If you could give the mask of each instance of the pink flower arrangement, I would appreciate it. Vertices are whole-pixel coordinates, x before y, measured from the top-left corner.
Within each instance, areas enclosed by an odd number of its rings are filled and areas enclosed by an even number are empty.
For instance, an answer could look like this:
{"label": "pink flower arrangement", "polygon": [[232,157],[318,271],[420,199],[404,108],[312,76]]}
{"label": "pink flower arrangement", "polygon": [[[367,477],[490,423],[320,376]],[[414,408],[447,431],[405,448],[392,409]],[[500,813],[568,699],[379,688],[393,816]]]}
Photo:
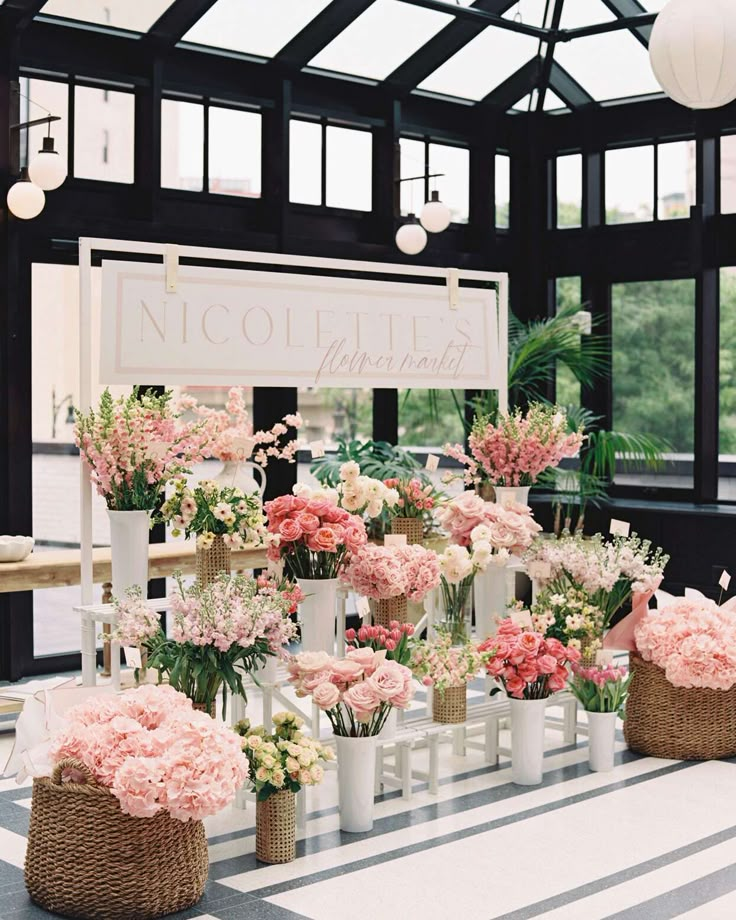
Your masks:
{"label": "pink flower arrangement", "polygon": [[385,599],[405,595],[412,601],[421,602],[429,591],[436,587],[440,580],[440,570],[436,554],[420,545],[394,546],[378,546],[368,544],[351,557],[341,576],[343,581],[359,594],[375,599]]}
{"label": "pink flower arrangement", "polygon": [[469,484],[487,481],[499,486],[531,486],[546,469],[557,467],[564,458],[575,457],[583,441],[582,431],[569,432],[564,409],[533,402],[525,415],[518,409],[511,413],[500,414],[495,424],[488,415],[476,417],[469,439],[470,457],[465,453],[461,445],[445,445],[445,452],[466,466],[465,480]]}
{"label": "pink flower arrangement", "polygon": [[296,578],[323,579],[338,577],[351,554],[358,552],[367,542],[366,528],[361,518],[348,512],[338,506],[336,494],[325,495],[317,492],[308,498],[304,495],[285,495],[265,504],[271,543],[267,551],[268,558],[273,561],[283,560],[289,575]]}
{"label": "pink flower arrangement", "polygon": [[403,517],[423,517],[435,508],[439,495],[433,483],[425,484],[419,478],[415,477],[407,480],[396,478],[385,479],[384,483],[388,488],[397,490],[398,500],[391,514]]}
{"label": "pink flower arrangement", "polygon": [[75,441],[89,468],[92,482],[111,510],[138,510],[153,511],[158,508],[167,480],[188,471],[187,466],[208,456],[211,438],[210,429],[204,421],[189,423],[183,421],[178,410],[172,407],[170,390],[159,396],[151,391],[141,394],[137,388],[128,396],[114,400],[107,388],[101,396],[99,408],[85,414],[76,412]]}
{"label": "pink flower arrangement", "polygon": [[414,673],[426,687],[433,687],[442,695],[448,688],[461,686],[473,680],[482,666],[485,659],[477,647],[469,642],[453,646],[451,633],[439,631],[433,639],[418,641],[413,647],[411,657],[411,667]]}
{"label": "pink flower arrangement", "polygon": [[377,652],[385,651],[387,660],[393,660],[408,666],[411,658],[409,640],[414,635],[415,627],[411,622],[402,624],[397,621],[391,621],[388,627],[377,625],[362,625],[357,631],[351,628],[346,630],[345,635],[347,647],[358,648],[368,647]]}
{"label": "pink flower arrangement", "polygon": [[649,610],[635,628],[636,649],[644,660],[652,662],[664,670],[666,678],[676,687],[730,690],[736,683],[736,619],[730,602],[721,607],[706,598],[684,598],[675,600],[660,610]]}
{"label": "pink flower arrangement", "polygon": [[288,602],[288,614],[292,615],[296,613],[299,605],[304,599],[304,593],[298,585],[288,580],[287,578],[279,577],[269,573],[263,573],[257,577],[256,581],[259,593],[263,595],[270,596],[279,595]]}
{"label": "pink flower arrangement", "polygon": [[298,697],[311,696],[315,704],[326,713],[336,735],[347,737],[365,737],[379,734],[389,716],[391,708],[408,709],[415,692],[411,670],[393,660],[387,660],[385,651],[376,651],[368,647],[349,647],[345,659],[337,659],[324,652],[303,652],[293,657],[288,664],[289,680],[295,688]]}
{"label": "pink flower arrangement", "polygon": [[487,673],[501,682],[509,696],[519,699],[543,699],[565,688],[568,678],[568,666],[580,660],[580,652],[564,645],[558,640],[521,627],[510,618],[501,620],[497,634],[485,640],[479,647],[480,652],[488,653],[485,664]]}
{"label": "pink flower arrangement", "polygon": [[535,521],[529,507],[516,502],[510,502],[503,505],[485,501],[473,491],[465,491],[448,503],[439,514],[439,522],[449,532],[452,542],[466,547],[477,542],[488,542],[496,553],[506,550],[506,555],[520,553],[530,547],[536,534],[542,530],[541,526]]}
{"label": "pink flower arrangement", "polygon": [[[108,788],[118,800],[122,811],[135,817],[148,818],[163,810],[180,821],[198,820],[218,812],[229,804],[247,777],[248,765],[242,754],[240,740],[230,728],[201,712],[193,711],[191,701],[170,687],[148,685],[115,696],[95,697],[66,712],[67,723],[51,743],[51,762],[55,764],[66,757],[82,761],[100,784]],[[67,779],[79,780],[78,776],[67,775]]]}
{"label": "pink flower arrangement", "polygon": [[569,684],[569,689],[576,697],[586,711],[598,713],[618,713],[622,715],[630,677],[627,666],[615,666],[611,664],[583,667],[578,663],[573,663],[572,667],[573,677]]}

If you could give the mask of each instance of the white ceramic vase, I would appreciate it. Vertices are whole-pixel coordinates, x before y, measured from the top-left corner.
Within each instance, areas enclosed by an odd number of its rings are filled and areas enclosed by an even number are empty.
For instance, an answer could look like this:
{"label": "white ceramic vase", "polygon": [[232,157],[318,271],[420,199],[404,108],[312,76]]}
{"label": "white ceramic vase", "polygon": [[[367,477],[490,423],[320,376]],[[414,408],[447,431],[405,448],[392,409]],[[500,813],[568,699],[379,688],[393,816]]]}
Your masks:
{"label": "white ceramic vase", "polygon": [[146,511],[114,511],[108,509],[110,530],[113,597],[122,601],[128,588],[135,586],[140,586],[142,598],[147,598],[150,513]]}
{"label": "white ceramic vase", "polygon": [[[213,480],[222,488],[226,487],[239,488],[245,495],[257,493],[261,499],[266,489],[266,471],[259,465],[252,461],[225,461],[222,469]],[[251,471],[257,472],[260,477],[260,484],[255,478]]]}
{"label": "white ceramic vase", "polygon": [[340,830],[351,833],[363,833],[371,831],[373,827],[374,797],[376,762],[376,738],[372,736],[357,738],[336,736],[340,825]]}
{"label": "white ceramic vase", "polygon": [[496,503],[503,505],[510,502],[517,502],[524,505],[528,505],[528,501],[530,486],[505,487],[495,486]]}
{"label": "white ceramic vase", "polygon": [[498,625],[497,618],[505,616],[508,599],[508,585],[507,570],[505,566],[499,566],[492,563],[485,570],[477,573],[474,580],[474,603],[476,634],[477,640],[483,640],[497,632]]}
{"label": "white ceramic vase", "polygon": [[398,710],[393,707],[389,710],[389,714],[382,728],[377,737],[379,737],[383,740],[389,740],[394,738],[397,732],[398,726]]}
{"label": "white ceramic vase", "polygon": [[523,700],[510,698],[512,746],[512,782],[518,785],[530,786],[541,784],[543,777],[543,770],[546,700]]}
{"label": "white ceramic vase", "polygon": [[589,765],[591,770],[595,772],[611,772],[614,768],[615,738],[617,713],[587,712],[589,735]]}
{"label": "white ceramic vase", "polygon": [[304,579],[300,578],[296,581],[306,597],[299,605],[299,618],[301,625],[302,651],[324,651],[333,656],[335,649],[336,596],[339,579]]}

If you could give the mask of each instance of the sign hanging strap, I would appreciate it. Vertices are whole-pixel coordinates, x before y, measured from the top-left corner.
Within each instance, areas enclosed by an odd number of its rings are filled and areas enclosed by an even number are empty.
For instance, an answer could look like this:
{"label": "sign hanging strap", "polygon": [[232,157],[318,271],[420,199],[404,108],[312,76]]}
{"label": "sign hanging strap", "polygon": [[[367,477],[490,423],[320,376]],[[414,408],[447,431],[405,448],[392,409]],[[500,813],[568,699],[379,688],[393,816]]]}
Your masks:
{"label": "sign hanging strap", "polygon": [[459,270],[456,268],[447,268],[447,280],[449,304],[451,310],[457,310],[459,306],[460,295],[459,286]]}
{"label": "sign hanging strap", "polygon": [[167,244],[165,255],[165,280],[167,293],[176,293],[178,280],[179,256],[179,246],[176,244]]}

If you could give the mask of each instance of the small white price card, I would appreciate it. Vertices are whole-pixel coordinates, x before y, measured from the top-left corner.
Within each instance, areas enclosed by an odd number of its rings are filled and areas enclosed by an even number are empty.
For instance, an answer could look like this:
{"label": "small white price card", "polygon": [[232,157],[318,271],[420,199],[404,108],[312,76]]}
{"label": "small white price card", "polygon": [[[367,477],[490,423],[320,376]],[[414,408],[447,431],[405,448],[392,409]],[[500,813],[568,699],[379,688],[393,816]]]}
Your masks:
{"label": "small white price card", "polygon": [[630,532],[630,524],[627,522],[614,519],[611,519],[609,531],[611,535],[616,535],[624,537],[628,537]]}
{"label": "small white price card", "polygon": [[721,575],[718,583],[721,588],[725,591],[727,591],[729,587],[731,581],[731,577],[729,573],[724,569]]}
{"label": "small white price card", "polygon": [[532,561],[528,564],[527,571],[528,576],[533,579],[542,579],[550,577],[551,572],[550,563],[543,561]]}
{"label": "small white price card", "polygon": [[433,472],[437,470],[439,466],[440,458],[436,455],[432,454],[428,454],[425,465],[425,467],[428,471]]}
{"label": "small white price card", "polygon": [[613,650],[607,650],[601,649],[596,652],[596,664],[600,666],[607,666],[613,664]]}
{"label": "small white price card", "polygon": [[125,647],[123,648],[126,664],[127,666],[133,668],[142,668],[142,662],[140,649],[133,647]]}
{"label": "small white price card", "polygon": [[532,628],[532,623],[531,614],[529,610],[514,610],[510,612],[510,619],[517,625],[523,628]]}
{"label": "small white price card", "polygon": [[370,611],[370,605],[367,597],[359,596],[356,602],[356,609],[359,616],[363,619],[369,615]]}
{"label": "small white price card", "polygon": [[384,546],[407,546],[407,534],[386,534],[384,538]]}
{"label": "small white price card", "polygon": [[243,460],[247,459],[251,456],[255,443],[255,439],[251,437],[237,436],[232,439],[232,446]]}
{"label": "small white price card", "polygon": [[310,445],[310,450],[313,458],[320,458],[325,456],[325,449],[323,441],[319,440],[311,443]]}

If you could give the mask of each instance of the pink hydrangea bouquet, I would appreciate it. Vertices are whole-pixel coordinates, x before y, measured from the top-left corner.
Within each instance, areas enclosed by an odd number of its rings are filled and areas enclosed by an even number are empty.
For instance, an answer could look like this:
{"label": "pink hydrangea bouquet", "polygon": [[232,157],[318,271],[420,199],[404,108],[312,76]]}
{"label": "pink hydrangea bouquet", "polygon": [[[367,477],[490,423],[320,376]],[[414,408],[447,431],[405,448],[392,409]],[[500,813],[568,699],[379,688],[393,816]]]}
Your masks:
{"label": "pink hydrangea bouquet", "polygon": [[242,748],[248,762],[250,783],[256,793],[257,800],[264,801],[277,792],[287,790],[296,793],[304,786],[318,785],[324,779],[324,769],[320,763],[334,760],[334,752],[321,744],[319,740],[305,735],[302,731],[304,720],[295,713],[286,711],[273,714],[273,732],[268,733],[264,725],[253,727],[248,719],[236,723],[234,729],[242,739]]}
{"label": "pink hydrangea bouquet", "polygon": [[216,481],[202,480],[194,488],[190,488],[182,477],[174,480],[174,491],[161,507],[161,514],[164,521],[173,525],[172,536],[180,536],[183,530],[187,538],[196,534],[198,547],[207,548],[213,543],[215,536],[222,535],[225,546],[236,550],[241,548],[247,543],[261,543],[265,530],[265,522],[260,502],[255,495],[246,495],[239,489],[227,486],[221,488]]}
{"label": "pink hydrangea bouquet", "polygon": [[184,422],[178,409],[173,406],[171,390],[159,395],[149,390],[142,394],[137,388],[128,396],[114,399],[107,388],[102,395],[98,409],[91,409],[88,413],[76,412],[75,441],[90,470],[90,478],[110,510],[123,511],[137,510],[155,511],[159,506],[166,483],[173,477],[189,472],[188,467],[209,455],[212,433],[205,421]]}
{"label": "pink hydrangea bouquet", "polygon": [[365,737],[377,735],[384,726],[392,708],[408,709],[415,692],[411,670],[393,660],[387,660],[385,651],[375,651],[369,647],[354,648],[347,648],[345,659],[337,659],[324,652],[303,652],[293,657],[288,664],[289,680],[295,688],[298,697],[311,696],[314,703],[327,715],[335,735],[346,737]]}
{"label": "pink hydrangea bouquet", "polygon": [[445,446],[445,452],[467,467],[464,477],[467,484],[491,483],[498,486],[531,486],[544,471],[558,466],[563,459],[573,457],[578,453],[583,441],[582,430],[570,431],[565,411],[559,407],[533,402],[525,414],[520,409],[500,414],[494,424],[488,415],[478,416],[474,421],[469,440],[470,455],[458,444]]}
{"label": "pink hydrangea bouquet", "polygon": [[616,713],[623,718],[623,711],[631,675],[626,666],[615,666],[611,664],[584,667],[575,662],[571,668],[573,675],[569,683],[569,689],[587,712],[602,713]]}
{"label": "pink hydrangea bouquet", "polygon": [[536,574],[539,586],[561,595],[574,588],[585,593],[591,604],[603,612],[603,630],[607,629],[615,613],[634,596],[650,594],[658,588],[669,557],[658,548],[653,550],[651,541],[640,539],[635,533],[628,537],[618,536],[608,542],[604,541],[602,535],[598,534],[591,539],[584,539],[579,535],[562,537],[558,540],[540,540],[523,556],[527,566],[534,565],[538,572],[545,570],[547,574]]}
{"label": "pink hydrangea bouquet", "polygon": [[[98,783],[107,788],[118,799],[122,812],[140,818],[151,818],[162,810],[181,821],[198,820],[218,812],[231,803],[247,776],[247,764],[242,754],[240,741],[230,728],[201,712],[193,711],[191,700],[169,686],[148,685],[118,695],[95,697],[65,712],[66,724],[51,742],[51,762],[55,764],[67,758],[78,760],[88,768]],[[81,782],[84,778],[71,768],[64,768],[62,780]]]}
{"label": "pink hydrangea bouquet", "polygon": [[530,507],[516,502],[509,502],[503,505],[485,501],[473,491],[465,491],[444,506],[438,516],[439,522],[449,534],[452,542],[465,547],[480,542],[490,544],[493,555],[498,557],[494,562],[505,562],[511,554],[520,554],[531,546],[534,538],[542,529],[532,516]]}
{"label": "pink hydrangea bouquet", "polygon": [[111,637],[124,645],[139,646],[147,651],[149,667],[158,668],[160,680],[166,678],[172,687],[183,692],[197,705],[209,711],[222,688],[223,694],[223,719],[226,713],[227,690],[244,698],[243,671],[250,671],[265,663],[267,657],[283,654],[283,646],[296,637],[296,627],[289,617],[291,601],[279,593],[262,593],[255,578],[223,574],[205,588],[197,583],[186,589],[177,575],[177,590],[170,595],[171,616],[170,635],[165,634],[159,621],[155,624],[150,609],[137,593],[131,592],[123,605],[118,605],[118,623]]}
{"label": "pink hydrangea bouquet", "polygon": [[413,645],[411,653],[411,667],[415,675],[427,687],[434,687],[442,697],[448,688],[463,686],[474,679],[483,665],[484,657],[476,646],[469,642],[458,645],[453,643],[451,634],[439,630],[437,635],[429,640],[420,640]]}
{"label": "pink hydrangea bouquet", "polygon": [[644,660],[652,662],[664,670],[667,680],[675,687],[729,690],[736,684],[736,619],[731,601],[722,607],[707,598],[681,598],[670,602],[660,610],[649,610],[637,625],[634,632],[637,650]]}
{"label": "pink hydrangea bouquet", "polygon": [[368,544],[351,557],[341,576],[343,582],[359,594],[373,599],[380,600],[406,595],[409,600],[420,603],[429,591],[438,586],[440,579],[440,569],[436,554],[420,545],[392,546],[380,546]]}
{"label": "pink hydrangea bouquet", "polygon": [[410,640],[415,631],[415,626],[411,623],[402,624],[395,620],[389,622],[388,628],[381,625],[363,625],[357,630],[351,628],[346,630],[345,634],[346,646],[353,648],[370,648],[377,652],[385,651],[386,659],[396,661],[401,664],[409,666],[411,657]]}
{"label": "pink hydrangea bouquet", "polygon": [[568,667],[580,659],[580,654],[576,649],[565,646],[559,641],[523,627],[509,617],[501,621],[496,635],[488,638],[479,646],[479,650],[487,654],[485,665],[487,673],[501,682],[507,694],[513,698],[530,700],[545,699],[553,693],[564,689],[568,679]]}
{"label": "pink hydrangea bouquet", "polygon": [[339,577],[351,554],[358,552],[367,542],[366,528],[362,519],[339,507],[335,490],[301,490],[297,487],[298,494],[281,496],[265,504],[271,543],[267,551],[268,559],[276,562],[283,560],[287,574],[292,578],[315,579],[330,579]]}

